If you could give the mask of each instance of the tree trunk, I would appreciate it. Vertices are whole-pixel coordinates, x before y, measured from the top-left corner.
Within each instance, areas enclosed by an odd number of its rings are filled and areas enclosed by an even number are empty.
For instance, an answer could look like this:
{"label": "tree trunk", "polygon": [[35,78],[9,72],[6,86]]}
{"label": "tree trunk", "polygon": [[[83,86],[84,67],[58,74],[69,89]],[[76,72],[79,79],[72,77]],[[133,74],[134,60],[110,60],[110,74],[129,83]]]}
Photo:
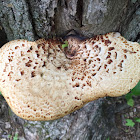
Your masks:
{"label": "tree trunk", "polygon": [[[120,32],[123,36],[132,41],[136,41],[140,43],[140,0],[28,0],[0,0],[0,46],[1,46],[8,41],[16,39],[26,39],[32,41],[40,38],[63,37],[72,30],[74,30],[79,34],[86,37],[91,37],[95,35],[116,31]],[[140,135],[139,125],[132,129],[130,129],[130,133],[124,132],[126,127],[124,126],[125,116],[129,117],[129,111],[132,110],[134,116],[140,115],[140,114],[133,110],[138,109],[138,102],[140,102],[140,98],[135,100],[135,105],[133,108],[129,108],[125,101],[124,97],[112,98],[103,98],[89,103],[82,108],[60,119],[53,121],[39,122],[27,121],[22,119],[18,117],[10,110],[2,96],[0,98],[0,138],[7,138],[12,139],[17,132],[19,140],[57,140],[105,140],[108,138],[115,140],[128,139],[140,139]],[[122,129],[119,127],[123,127]]]}

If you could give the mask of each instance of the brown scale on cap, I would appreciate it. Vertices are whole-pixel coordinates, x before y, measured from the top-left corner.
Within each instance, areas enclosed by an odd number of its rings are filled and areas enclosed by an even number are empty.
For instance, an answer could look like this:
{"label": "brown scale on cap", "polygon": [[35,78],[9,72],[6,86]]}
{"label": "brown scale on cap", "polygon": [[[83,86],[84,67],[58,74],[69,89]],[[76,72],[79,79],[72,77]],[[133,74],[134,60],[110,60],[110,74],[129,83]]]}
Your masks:
{"label": "brown scale on cap", "polygon": [[0,50],[0,90],[11,108],[19,117],[29,120],[52,120],[57,119],[82,107],[87,102],[98,99],[99,97],[110,96],[114,97],[123,95],[127,93],[137,84],[140,79],[140,44],[128,41],[117,33],[109,33],[105,35],[99,35],[93,38],[82,40],[77,39],[79,38],[71,37],[67,38],[68,43],[68,47],[63,49],[62,46],[62,41],[55,39],[48,39],[50,40],[41,39],[35,42],[31,42],[24,40],[18,40],[12,41],[4,45]]}

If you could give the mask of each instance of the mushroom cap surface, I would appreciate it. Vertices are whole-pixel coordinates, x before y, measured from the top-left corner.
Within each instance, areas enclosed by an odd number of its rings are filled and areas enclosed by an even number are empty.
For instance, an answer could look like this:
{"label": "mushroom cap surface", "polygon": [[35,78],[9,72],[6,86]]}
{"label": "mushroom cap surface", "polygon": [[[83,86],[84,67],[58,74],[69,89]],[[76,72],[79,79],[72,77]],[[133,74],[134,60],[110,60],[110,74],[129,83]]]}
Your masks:
{"label": "mushroom cap surface", "polygon": [[121,96],[127,93],[136,86],[140,79],[140,45],[137,43],[128,41],[117,33],[110,33],[103,35],[99,35],[95,37],[81,41],[73,37],[69,37],[67,40],[69,45],[64,49],[61,47],[63,43],[59,40],[50,39],[46,40],[42,39],[35,42],[30,42],[26,40],[18,40],[12,41],[4,45],[0,50],[0,90],[9,105],[15,114],[24,119],[41,121],[58,119],[80,108],[86,103],[97,99],[101,97],[109,96],[114,97]]}

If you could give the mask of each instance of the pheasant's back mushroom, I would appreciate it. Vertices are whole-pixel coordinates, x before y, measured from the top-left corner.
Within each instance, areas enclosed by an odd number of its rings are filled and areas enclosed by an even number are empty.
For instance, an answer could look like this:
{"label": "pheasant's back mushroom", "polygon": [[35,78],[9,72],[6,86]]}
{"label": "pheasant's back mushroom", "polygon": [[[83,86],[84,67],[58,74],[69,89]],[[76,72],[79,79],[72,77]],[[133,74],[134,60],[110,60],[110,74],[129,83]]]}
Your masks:
{"label": "pheasant's back mushroom", "polygon": [[110,33],[105,35],[100,35],[93,38],[82,41],[69,37],[67,40],[69,44],[67,48],[62,49],[62,42],[58,40],[39,40],[35,42],[31,42],[24,40],[18,40],[12,41],[4,45],[0,50],[0,90],[11,108],[19,117],[29,120],[52,120],[57,119],[82,107],[86,103],[101,97],[110,96],[114,97],[123,95],[127,93],[137,84],[140,79],[140,45],[137,43],[131,42],[121,37],[119,33]]}

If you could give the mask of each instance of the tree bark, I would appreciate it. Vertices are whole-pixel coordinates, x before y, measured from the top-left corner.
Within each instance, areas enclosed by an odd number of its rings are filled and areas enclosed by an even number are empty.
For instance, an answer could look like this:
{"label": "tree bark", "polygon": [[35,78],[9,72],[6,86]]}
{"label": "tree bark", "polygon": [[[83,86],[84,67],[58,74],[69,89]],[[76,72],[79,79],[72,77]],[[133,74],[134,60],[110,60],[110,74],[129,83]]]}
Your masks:
{"label": "tree bark", "polygon": [[[26,39],[32,41],[41,38],[63,37],[72,30],[74,30],[79,34],[86,37],[91,37],[95,35],[102,34],[115,31],[120,32],[123,36],[132,41],[136,41],[140,43],[140,0],[71,0],[4,0],[0,0],[0,46],[1,46],[8,41],[16,39]],[[120,131],[116,122],[118,118],[116,118],[117,115],[128,109],[128,106],[125,101],[124,97],[112,98],[103,98],[89,103],[82,108],[60,119],[53,121],[39,122],[27,121],[20,118],[15,115],[8,107],[5,101],[1,95],[0,100],[0,138],[8,138],[8,134],[13,138],[16,132],[18,135],[19,139],[25,140],[44,140],[48,139],[55,140],[59,139],[66,140],[105,140],[109,137],[114,140],[118,138],[119,140]],[[139,136],[136,132],[135,135],[139,140]],[[135,100],[140,101],[139,98]],[[127,139],[130,137],[124,137]],[[138,130],[138,127],[135,128]]]}

